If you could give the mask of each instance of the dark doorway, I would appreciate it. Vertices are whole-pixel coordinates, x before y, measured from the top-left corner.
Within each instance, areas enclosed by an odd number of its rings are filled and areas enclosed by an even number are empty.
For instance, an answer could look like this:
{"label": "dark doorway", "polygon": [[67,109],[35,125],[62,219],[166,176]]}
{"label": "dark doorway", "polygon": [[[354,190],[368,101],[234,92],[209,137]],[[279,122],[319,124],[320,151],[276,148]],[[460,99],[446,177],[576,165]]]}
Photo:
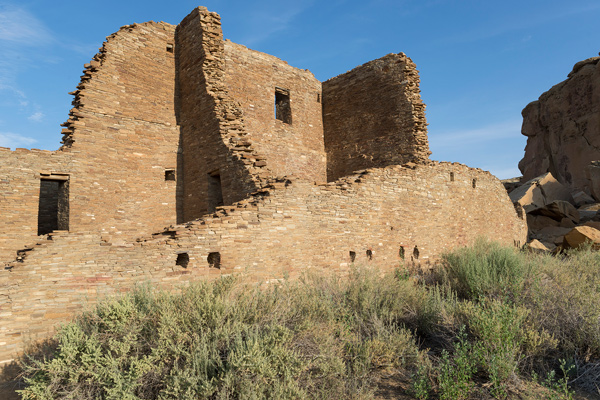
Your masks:
{"label": "dark doorway", "polygon": [[221,178],[219,170],[216,170],[208,175],[208,212],[211,213],[215,212],[217,207],[224,205],[222,191]]}
{"label": "dark doorway", "polygon": [[56,230],[69,230],[69,183],[68,176],[59,176],[58,179],[46,179],[42,178],[40,182],[40,188],[38,210],[38,235],[44,235]]}

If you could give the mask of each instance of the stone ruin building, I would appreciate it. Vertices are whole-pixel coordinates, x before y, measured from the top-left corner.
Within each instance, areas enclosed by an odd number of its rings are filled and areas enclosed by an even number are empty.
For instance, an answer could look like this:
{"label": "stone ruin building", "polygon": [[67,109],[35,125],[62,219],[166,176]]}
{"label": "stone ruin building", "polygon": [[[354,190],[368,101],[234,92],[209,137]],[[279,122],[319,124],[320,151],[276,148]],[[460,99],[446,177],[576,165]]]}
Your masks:
{"label": "stone ruin building", "polygon": [[149,282],[162,288],[236,272],[261,282],[295,276],[308,269],[342,271],[355,263],[394,269],[404,262],[427,263],[449,249],[470,244],[481,235],[509,244],[524,242],[527,230],[522,216],[518,217],[501,183],[488,172],[455,163],[430,161],[424,105],[420,99],[419,76],[414,63],[404,53],[386,55],[322,83],[307,70],[297,69],[274,57],[222,39],[220,16],[201,7],[191,12],[178,26],[152,22],[124,26],[107,40],[85,69],[63,132],[63,146],[57,151],[0,148],[0,256],[5,266],[0,272],[0,363],[10,361],[28,342],[52,333],[55,325],[79,311],[84,303],[110,293],[126,290],[138,282]]}

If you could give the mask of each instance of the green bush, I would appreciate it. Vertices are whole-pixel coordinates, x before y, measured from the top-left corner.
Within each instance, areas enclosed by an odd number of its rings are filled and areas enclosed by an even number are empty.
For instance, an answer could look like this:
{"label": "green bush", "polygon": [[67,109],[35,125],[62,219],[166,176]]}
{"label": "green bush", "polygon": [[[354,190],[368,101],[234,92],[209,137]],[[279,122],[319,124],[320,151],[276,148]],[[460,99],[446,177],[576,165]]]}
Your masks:
{"label": "green bush", "polygon": [[[416,398],[455,399],[481,397],[510,398],[531,391],[533,397],[569,398],[571,381],[593,391],[600,383],[596,373],[600,358],[600,254],[587,248],[556,257],[528,253],[480,240],[472,246],[446,254],[432,274],[410,275],[404,270],[385,274],[370,268],[353,268],[347,277],[308,275],[300,279],[261,287],[242,283],[238,278],[227,277],[211,283],[200,282],[172,295],[143,285],[120,298],[108,299],[61,328],[55,338],[56,348],[45,357],[33,354],[23,361],[28,385],[22,392],[23,399],[289,399],[374,398],[383,381],[393,379]],[[541,383],[536,376],[547,377]]]}
{"label": "green bush", "polygon": [[556,340],[558,344],[557,348],[560,354],[553,354],[558,358],[570,358],[575,355],[583,359],[600,358],[600,293],[600,254],[586,249],[571,252],[567,257],[539,257],[538,261],[540,278],[532,288],[523,300],[531,310],[532,318],[540,328],[551,334]]}
{"label": "green bush", "polygon": [[474,384],[472,379],[473,375],[476,371],[476,358],[474,357],[472,345],[467,339],[466,335],[462,327],[458,334],[457,341],[453,346],[453,351],[452,355],[443,349],[440,362],[438,368],[438,384],[441,400],[459,400],[468,398],[473,388]]}
{"label": "green bush", "polygon": [[488,296],[514,299],[519,297],[523,289],[526,279],[530,276],[531,266],[526,257],[516,249],[502,246],[497,243],[484,240],[479,238],[473,246],[459,249],[442,256],[444,266],[442,279],[446,281],[462,299],[476,299]]}
{"label": "green bush", "polygon": [[40,361],[32,358],[27,364],[28,386],[22,393],[24,399],[74,398],[79,399],[187,399],[206,398],[225,399],[370,398],[375,387],[374,374],[383,372],[412,371],[421,355],[414,338],[401,322],[408,308],[420,308],[414,304],[423,299],[414,293],[425,290],[414,284],[398,280],[391,274],[382,276],[371,271],[355,270],[349,279],[308,277],[304,280],[261,289],[227,278],[211,283],[196,283],[178,294],[170,294],[142,287],[118,299],[107,300],[63,327],[57,335],[58,347],[52,358]]}

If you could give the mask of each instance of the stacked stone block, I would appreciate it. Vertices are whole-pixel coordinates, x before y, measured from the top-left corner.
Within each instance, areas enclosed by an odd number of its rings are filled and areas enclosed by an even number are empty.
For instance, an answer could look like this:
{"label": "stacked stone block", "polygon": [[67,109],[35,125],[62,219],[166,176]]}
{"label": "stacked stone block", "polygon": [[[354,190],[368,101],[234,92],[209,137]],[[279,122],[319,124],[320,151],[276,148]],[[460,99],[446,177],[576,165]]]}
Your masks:
{"label": "stacked stone block", "polygon": [[425,117],[425,106],[421,100],[419,87],[420,81],[416,67],[412,60],[403,53],[387,55],[381,58],[367,63],[323,83],[323,113],[325,146],[328,160],[327,167],[328,182],[361,169],[428,160],[430,154],[427,137],[427,125]]}

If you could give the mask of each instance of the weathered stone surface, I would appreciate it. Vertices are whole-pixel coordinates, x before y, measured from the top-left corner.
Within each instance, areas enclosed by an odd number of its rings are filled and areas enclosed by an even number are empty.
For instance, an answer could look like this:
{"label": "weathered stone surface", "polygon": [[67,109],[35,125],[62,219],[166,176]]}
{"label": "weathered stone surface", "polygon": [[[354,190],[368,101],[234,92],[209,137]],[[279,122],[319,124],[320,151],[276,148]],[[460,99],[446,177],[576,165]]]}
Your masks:
{"label": "weathered stone surface", "polygon": [[575,207],[568,202],[560,200],[556,200],[543,206],[530,211],[530,214],[535,215],[539,215],[548,217],[560,222],[565,218],[570,220],[575,223],[578,223],[580,219],[579,213]]}
{"label": "weathered stone surface", "polygon": [[586,221],[588,221],[594,219],[597,215],[598,212],[594,210],[583,210],[579,209],[578,212],[580,219],[581,222]]}
{"label": "weathered stone surface", "polygon": [[541,241],[555,243],[553,244],[558,244],[562,243],[564,235],[565,235],[573,229],[571,228],[566,228],[558,226],[559,227],[553,226],[549,226],[551,227],[546,227],[540,230],[533,234],[533,237]]}
{"label": "weathered stone surface", "polygon": [[[6,360],[23,346],[23,338],[41,337],[51,331],[53,326],[81,309],[82,305],[104,295],[127,290],[140,280],[168,290],[198,279],[211,279],[234,273],[243,274],[244,279],[266,281],[299,276],[308,269],[345,272],[352,262],[350,252],[355,254],[354,262],[384,269],[394,269],[401,263],[428,263],[446,251],[472,243],[480,236],[491,237],[505,245],[524,244],[526,240],[526,222],[518,218],[502,184],[489,173],[453,163],[432,163],[417,166],[413,169],[396,166],[368,170],[330,183],[318,185],[305,180],[269,182],[269,186],[238,203],[217,209],[215,213],[185,224],[173,226],[154,235],[143,235],[134,240],[125,240],[97,232],[59,232],[40,242],[19,262],[10,263],[10,270],[0,270],[0,308],[3,314],[0,329],[0,360]],[[208,260],[211,253],[220,253],[220,264],[218,268]],[[181,253],[186,253],[189,260],[185,267],[177,261]],[[44,316],[37,319],[33,316],[32,303],[36,314]]]}
{"label": "weathered stone surface", "polygon": [[528,227],[531,232],[535,232],[547,227],[554,226],[560,226],[561,223],[549,217],[541,215],[537,215],[527,214],[527,223]]}
{"label": "weathered stone surface", "polygon": [[377,60],[372,61],[331,79],[323,83],[323,106],[326,150],[328,159],[327,180],[331,181],[361,169],[375,167],[382,167],[392,164],[401,165],[408,162],[421,162],[428,160],[430,153],[427,136],[427,125],[425,115],[425,106],[420,97],[420,79],[414,62],[403,53],[387,55]]}
{"label": "weathered stone surface", "polygon": [[532,179],[512,191],[509,196],[513,203],[517,203],[522,206],[524,210],[528,213],[535,209],[540,208],[556,200],[568,201],[572,201],[572,197],[569,189],[556,180],[550,172]]}
{"label": "weathered stone surface", "polygon": [[594,228],[590,226],[578,226],[573,229],[568,233],[564,237],[564,241],[563,246],[566,248],[576,248],[587,242],[591,242],[594,249],[600,249],[600,230]]}
{"label": "weathered stone surface", "polygon": [[583,226],[587,226],[600,230],[600,221],[587,221],[582,224]]}
{"label": "weathered stone surface", "polygon": [[587,184],[590,192],[596,201],[600,201],[600,164],[599,166],[600,161],[595,160],[590,162],[590,164],[586,166],[585,171],[585,176],[587,180]]}
{"label": "weathered stone surface", "polygon": [[501,180],[501,181],[509,194],[515,189],[522,185],[522,177],[516,177],[514,178],[505,179]]}
{"label": "weathered stone surface", "polygon": [[593,170],[593,177],[586,176],[586,170],[591,161],[600,160],[600,68],[599,57],[595,57],[576,64],[568,79],[556,85],[540,96],[539,100],[532,102],[522,111],[523,119],[522,134],[528,137],[524,157],[518,165],[526,181],[547,172],[552,172],[558,181],[573,189],[590,191],[598,201],[600,192],[592,190],[591,180],[598,182],[597,171]]}
{"label": "weathered stone surface", "polygon": [[544,243],[536,239],[534,239],[527,243],[527,248],[532,251],[540,253],[549,252],[553,251],[556,247],[557,246],[552,243]]}
{"label": "weathered stone surface", "polygon": [[584,205],[592,204],[596,202],[594,198],[582,191],[578,191],[572,194],[574,204],[578,207],[580,207]]}
{"label": "weathered stone surface", "polygon": [[567,228],[572,228],[576,226],[576,223],[571,219],[567,217],[563,218],[562,219],[559,226]]}

